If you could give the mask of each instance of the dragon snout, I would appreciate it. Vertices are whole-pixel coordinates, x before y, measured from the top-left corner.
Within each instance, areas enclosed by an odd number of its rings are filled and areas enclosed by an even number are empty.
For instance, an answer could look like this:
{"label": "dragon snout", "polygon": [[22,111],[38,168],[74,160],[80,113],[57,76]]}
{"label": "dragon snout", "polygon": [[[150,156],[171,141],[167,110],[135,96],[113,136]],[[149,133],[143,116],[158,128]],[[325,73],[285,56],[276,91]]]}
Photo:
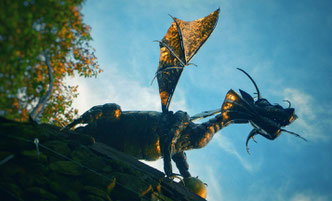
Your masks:
{"label": "dragon snout", "polygon": [[298,117],[295,113],[295,109],[293,108],[288,108],[283,110],[285,111],[287,115],[286,115],[283,123],[281,123],[281,126],[286,126],[290,124],[298,118]]}
{"label": "dragon snout", "polygon": [[289,124],[296,120],[298,117],[295,113],[290,117],[289,122]]}

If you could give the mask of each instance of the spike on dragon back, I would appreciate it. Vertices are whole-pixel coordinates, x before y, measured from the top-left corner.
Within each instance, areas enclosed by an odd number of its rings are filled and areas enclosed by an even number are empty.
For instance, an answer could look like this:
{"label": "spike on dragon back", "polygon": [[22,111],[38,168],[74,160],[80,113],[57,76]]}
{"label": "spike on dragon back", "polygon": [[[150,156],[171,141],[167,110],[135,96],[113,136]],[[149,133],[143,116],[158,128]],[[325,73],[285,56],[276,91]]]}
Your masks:
{"label": "spike on dragon back", "polygon": [[[220,130],[230,124],[238,124],[249,123],[254,127],[247,138],[246,145],[250,139],[254,139],[255,135],[259,134],[268,139],[273,140],[280,136],[281,132],[286,132],[302,138],[299,134],[281,128],[290,124],[296,119],[295,110],[288,101],[290,107],[284,108],[278,104],[272,105],[266,99],[262,98],[256,83],[246,71],[239,69],[249,78],[256,88],[258,98],[255,102],[253,97],[241,89],[240,95],[231,89],[227,94],[221,108],[200,113],[190,117],[186,112],[182,111],[173,112],[168,110],[176,87],[184,68],[189,65],[191,60],[211,34],[216,26],[220,11],[218,9],[209,15],[203,18],[189,22],[172,17],[174,21],[161,41],[158,41],[160,45],[160,59],[158,68],[155,76],[158,82],[162,108],[162,112],[152,111],[122,111],[120,105],[113,103],[107,103],[103,105],[94,106],[63,129],[70,129],[82,123],[87,125],[76,127],[75,131],[92,135],[95,139],[139,159],[151,161],[163,158],[165,175],[169,177],[174,177],[171,160],[175,162],[182,177],[187,178],[191,177],[185,151],[201,148],[207,145],[214,135]],[[194,123],[199,119],[207,118],[211,118],[203,123]]]}

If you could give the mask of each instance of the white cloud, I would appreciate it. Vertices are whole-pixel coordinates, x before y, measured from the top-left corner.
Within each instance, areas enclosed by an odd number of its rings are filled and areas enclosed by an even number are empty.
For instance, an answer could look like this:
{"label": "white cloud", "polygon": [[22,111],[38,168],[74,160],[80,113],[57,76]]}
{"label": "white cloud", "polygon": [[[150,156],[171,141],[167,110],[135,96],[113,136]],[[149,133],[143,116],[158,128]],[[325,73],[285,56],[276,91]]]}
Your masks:
{"label": "white cloud", "polygon": [[328,199],[328,198],[324,196],[311,194],[305,193],[299,193],[295,194],[290,200],[293,201],[327,201]]}
{"label": "white cloud", "polygon": [[291,102],[292,102],[296,103],[297,107],[297,113],[302,116],[308,119],[309,120],[314,120],[316,117],[315,111],[313,107],[313,98],[309,95],[296,89],[289,88],[285,88],[283,92],[283,95],[291,100]]}
{"label": "white cloud", "polygon": [[295,111],[299,118],[292,125],[297,127],[296,130],[300,130],[297,132],[310,140],[326,140],[330,137],[324,133],[324,128],[332,126],[331,121],[323,119],[318,118],[323,114],[328,115],[332,114],[330,109],[322,105],[316,103],[313,97],[306,93],[296,89],[290,88],[286,88],[283,92],[284,99],[290,100],[297,111]]}
{"label": "white cloud", "polygon": [[[79,85],[78,91],[79,95],[73,102],[73,106],[79,109],[79,114],[81,114],[93,106],[113,102],[119,104],[123,110],[146,110],[161,111],[161,105],[156,82],[152,87],[149,83],[143,84],[129,77],[133,77],[132,74],[120,72],[118,65],[112,64],[104,67],[104,72],[95,79],[88,79],[77,77],[71,78],[67,80],[67,83],[73,85]],[[179,89],[177,89],[176,94],[169,109],[176,110],[186,110],[186,103],[184,93]]]}
{"label": "white cloud", "polygon": [[[292,201],[326,201],[330,200],[328,195],[319,194],[321,193],[310,190],[308,190],[298,191],[294,190],[294,181],[291,179],[286,179],[288,178],[284,179],[281,185],[272,189],[271,186],[267,186],[266,191],[262,191],[262,186],[265,184],[261,182],[267,182],[265,181],[259,180],[258,182],[254,183],[250,186],[248,186],[249,192],[253,192],[254,193],[248,195],[248,197],[244,200],[270,200],[283,201],[287,200]],[[295,191],[291,194],[290,191],[291,191]]]}
{"label": "white cloud", "polygon": [[[206,170],[209,181],[208,191],[207,196],[207,200],[211,200],[209,201],[215,200],[222,201],[223,199],[222,193],[221,190],[222,189],[220,183],[219,184],[219,180],[216,179],[216,174],[211,167],[206,167]],[[220,178],[220,175],[219,176]]]}
{"label": "white cloud", "polygon": [[[228,153],[233,155],[239,160],[241,164],[246,170],[251,172],[252,171],[254,170],[253,166],[240,155],[232,142],[224,135],[218,135],[214,137],[217,142],[219,147]],[[256,167],[255,169],[257,169]]]}

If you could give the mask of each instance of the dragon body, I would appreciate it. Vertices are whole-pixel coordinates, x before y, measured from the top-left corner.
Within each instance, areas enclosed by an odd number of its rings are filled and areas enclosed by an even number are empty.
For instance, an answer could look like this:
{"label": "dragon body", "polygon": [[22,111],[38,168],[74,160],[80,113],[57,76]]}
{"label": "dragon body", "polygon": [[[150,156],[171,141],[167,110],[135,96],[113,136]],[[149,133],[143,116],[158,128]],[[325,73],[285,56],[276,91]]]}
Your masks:
{"label": "dragon body", "polygon": [[185,151],[192,149],[201,148],[205,146],[212,139],[213,135],[221,129],[224,125],[222,115],[218,115],[203,123],[199,124],[194,123],[186,112],[181,111],[164,113],[153,111],[122,111],[119,105],[112,103],[102,105],[93,107],[72,123],[66,127],[68,127],[81,123],[86,123],[87,125],[76,128],[76,131],[92,135],[98,141],[102,142],[139,159],[143,159],[149,161],[153,161],[162,157],[164,161],[164,170],[167,175],[172,175],[172,171],[171,158],[175,162],[182,176],[189,178],[190,174],[188,170],[189,166],[186,161]]}

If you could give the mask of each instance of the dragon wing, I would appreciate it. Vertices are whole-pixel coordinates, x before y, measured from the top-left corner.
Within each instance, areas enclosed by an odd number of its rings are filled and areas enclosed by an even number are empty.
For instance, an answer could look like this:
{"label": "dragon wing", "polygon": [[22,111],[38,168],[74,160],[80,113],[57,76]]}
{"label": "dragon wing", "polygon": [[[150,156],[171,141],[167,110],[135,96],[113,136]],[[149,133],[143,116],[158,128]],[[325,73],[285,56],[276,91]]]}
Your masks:
{"label": "dragon wing", "polygon": [[163,112],[167,112],[174,92],[184,67],[190,64],[189,62],[208,38],[214,29],[218,20],[219,13],[219,9],[218,9],[206,17],[193,21],[189,22],[172,17],[174,21],[161,41],[159,41],[160,47],[160,57],[158,69],[156,73],[157,81],[158,79],[159,90]]}
{"label": "dragon wing", "polygon": [[214,109],[216,110],[205,111],[201,113],[195,114],[195,115],[190,117],[191,122],[192,121],[195,121],[209,117],[217,114],[221,113],[221,109]]}

